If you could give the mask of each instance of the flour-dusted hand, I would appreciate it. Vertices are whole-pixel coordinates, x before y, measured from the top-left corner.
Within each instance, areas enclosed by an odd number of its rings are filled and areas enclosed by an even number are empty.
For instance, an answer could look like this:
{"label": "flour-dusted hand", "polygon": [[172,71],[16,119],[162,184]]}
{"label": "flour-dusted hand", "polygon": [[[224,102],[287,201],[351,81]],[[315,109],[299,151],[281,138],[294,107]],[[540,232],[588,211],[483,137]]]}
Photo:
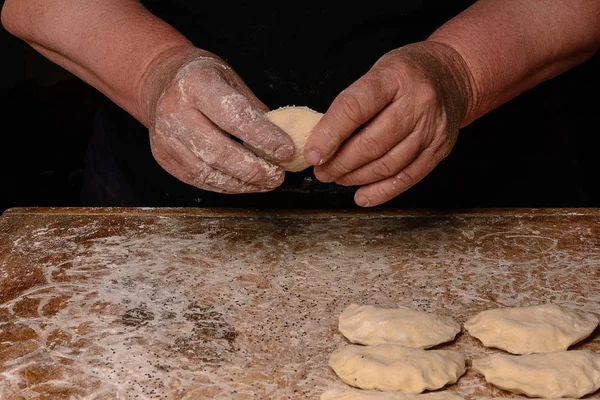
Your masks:
{"label": "flour-dusted hand", "polygon": [[266,118],[267,107],[254,96],[250,90],[226,62],[213,54],[195,48],[175,49],[151,64],[143,85],[144,99],[147,106],[151,145],[153,156],[164,169],[180,180],[202,189],[225,193],[238,193],[261,192],[272,190],[283,182],[285,172],[275,163],[289,158],[295,150],[290,137]]}
{"label": "flour-dusted hand", "polygon": [[386,202],[408,189],[424,177],[444,158],[449,154],[455,142],[470,97],[469,76],[467,69],[459,54],[446,45],[434,42],[421,42],[397,49],[386,54],[363,76],[339,95],[314,130],[305,148],[305,158],[315,166],[315,176],[322,181],[333,181],[339,184],[351,186],[356,185],[364,186],[355,194],[355,201],[362,206],[373,206]]}

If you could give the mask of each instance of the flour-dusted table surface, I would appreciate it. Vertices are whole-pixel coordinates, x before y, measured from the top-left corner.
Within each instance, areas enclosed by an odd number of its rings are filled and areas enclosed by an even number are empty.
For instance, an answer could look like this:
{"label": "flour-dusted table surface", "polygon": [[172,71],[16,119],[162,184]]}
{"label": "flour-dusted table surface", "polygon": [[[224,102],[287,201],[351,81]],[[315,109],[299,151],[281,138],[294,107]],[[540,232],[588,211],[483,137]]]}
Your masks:
{"label": "flour-dusted table surface", "polygon": [[[324,390],[343,385],[326,364],[332,351],[348,343],[337,330],[337,315],[350,303],[405,307],[452,316],[461,323],[479,311],[495,307],[536,305],[547,301],[600,315],[600,210],[489,210],[439,213],[420,211],[310,212],[179,209],[125,209],[32,208],[7,210],[0,220],[0,399],[317,399]],[[477,396],[518,397],[493,388],[470,369],[452,389],[469,399]],[[475,339],[463,332],[454,343],[443,346],[461,351],[470,360],[500,351],[485,348]],[[575,347],[600,351],[599,332]]]}

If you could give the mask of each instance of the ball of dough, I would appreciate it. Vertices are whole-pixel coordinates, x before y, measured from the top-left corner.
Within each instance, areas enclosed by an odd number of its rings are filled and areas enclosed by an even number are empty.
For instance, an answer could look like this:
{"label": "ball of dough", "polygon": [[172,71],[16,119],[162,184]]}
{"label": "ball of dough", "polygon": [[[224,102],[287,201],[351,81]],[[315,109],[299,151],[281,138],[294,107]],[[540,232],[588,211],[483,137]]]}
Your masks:
{"label": "ball of dough", "polygon": [[295,148],[294,154],[290,160],[279,163],[285,170],[295,172],[303,170],[311,166],[304,158],[303,153],[304,147],[310,133],[313,128],[324,114],[315,111],[307,107],[288,106],[273,110],[267,113],[267,118],[276,125],[286,132],[291,138],[294,144]]}

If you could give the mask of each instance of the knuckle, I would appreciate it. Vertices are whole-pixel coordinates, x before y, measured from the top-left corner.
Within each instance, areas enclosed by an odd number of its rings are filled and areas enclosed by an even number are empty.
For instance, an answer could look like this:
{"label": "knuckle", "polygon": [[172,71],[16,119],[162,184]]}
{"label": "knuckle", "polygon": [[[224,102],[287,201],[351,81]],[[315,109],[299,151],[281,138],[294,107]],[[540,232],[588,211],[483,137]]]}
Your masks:
{"label": "knuckle", "polygon": [[358,97],[349,90],[346,90],[338,96],[337,100],[340,105],[343,116],[355,124],[358,125],[362,124],[365,118],[363,107]]}
{"label": "knuckle", "polygon": [[205,167],[201,166],[197,170],[190,174],[189,178],[193,185],[199,188],[204,188],[208,186],[219,188],[224,187],[224,180],[219,177],[219,172],[209,167]]}
{"label": "knuckle", "polygon": [[396,174],[396,175],[393,182],[395,185],[399,185],[398,184],[404,188],[409,188],[413,186],[416,182],[415,178],[407,172],[403,170]]}
{"label": "knuckle", "polygon": [[250,183],[262,183],[268,181],[266,172],[261,168],[257,166],[251,166],[243,168],[239,173],[240,174],[236,174],[236,178],[243,182]]}
{"label": "knuckle", "polygon": [[212,168],[217,168],[227,162],[227,156],[221,151],[209,151],[209,149],[203,148],[199,148],[194,151],[194,154],[198,157],[205,163]]}
{"label": "knuckle", "polygon": [[384,178],[392,176],[398,172],[397,162],[393,158],[387,155],[377,161],[376,172],[380,178]]}
{"label": "knuckle", "polygon": [[205,63],[192,63],[181,70],[175,80],[172,84],[170,90],[173,92],[172,97],[186,101],[197,96],[197,94],[202,92],[213,82],[220,81],[224,81],[225,79],[221,71]]}
{"label": "knuckle", "polygon": [[397,64],[404,64],[399,49],[395,49],[389,51],[379,58],[379,59],[375,65],[386,64],[386,63]]}
{"label": "knuckle", "polygon": [[343,176],[335,181],[336,184],[347,187],[353,186],[357,186],[363,184],[367,184],[359,180],[360,179],[352,175],[350,176]]}
{"label": "knuckle", "polygon": [[194,186],[198,186],[206,184],[208,179],[209,179],[210,172],[205,168],[199,168],[194,173],[190,172],[188,177],[191,182],[193,182]]}
{"label": "knuckle", "polygon": [[381,156],[384,150],[381,145],[377,139],[369,135],[364,135],[360,136],[359,145],[362,150],[362,152],[372,159]]}
{"label": "knuckle", "polygon": [[347,162],[347,161],[340,157],[340,159],[337,159],[327,166],[328,172],[333,173],[334,177],[338,177],[346,174],[352,171],[353,169]]}
{"label": "knuckle", "polygon": [[204,84],[217,81],[222,82],[226,81],[225,71],[218,66],[217,64],[213,63],[207,63],[204,67],[199,69],[193,80],[194,86],[196,87],[200,84]]}
{"label": "knuckle", "polygon": [[196,77],[205,76],[214,73],[214,68],[215,64],[212,59],[206,58],[198,58],[189,62],[182,67],[179,72],[178,77],[180,80],[189,77]]}
{"label": "knuckle", "polygon": [[387,184],[381,184],[373,187],[373,196],[370,197],[377,202],[383,202],[388,200],[396,196],[396,193],[394,193],[394,186]]}

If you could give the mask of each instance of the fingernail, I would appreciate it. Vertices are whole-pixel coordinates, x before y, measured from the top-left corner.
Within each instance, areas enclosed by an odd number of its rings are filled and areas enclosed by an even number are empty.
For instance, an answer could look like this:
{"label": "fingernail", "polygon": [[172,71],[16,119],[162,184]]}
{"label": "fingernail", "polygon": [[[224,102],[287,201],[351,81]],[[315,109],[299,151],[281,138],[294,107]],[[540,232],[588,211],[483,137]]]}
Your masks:
{"label": "fingernail", "polygon": [[289,159],[293,154],[294,152],[294,148],[290,146],[286,145],[282,145],[284,146],[281,146],[274,152],[274,156],[278,158],[278,159],[285,160]]}
{"label": "fingernail", "polygon": [[306,153],[305,158],[311,165],[316,166],[314,165],[319,165],[321,161],[321,154],[318,150],[314,149],[312,149]]}
{"label": "fingernail", "polygon": [[315,176],[319,181],[324,182],[326,183],[331,182],[331,177],[327,172],[318,170],[320,171],[314,171]]}
{"label": "fingernail", "polygon": [[362,207],[368,207],[370,204],[370,202],[367,197],[366,197],[362,195],[358,195],[360,196],[356,196],[355,199],[356,204]]}

